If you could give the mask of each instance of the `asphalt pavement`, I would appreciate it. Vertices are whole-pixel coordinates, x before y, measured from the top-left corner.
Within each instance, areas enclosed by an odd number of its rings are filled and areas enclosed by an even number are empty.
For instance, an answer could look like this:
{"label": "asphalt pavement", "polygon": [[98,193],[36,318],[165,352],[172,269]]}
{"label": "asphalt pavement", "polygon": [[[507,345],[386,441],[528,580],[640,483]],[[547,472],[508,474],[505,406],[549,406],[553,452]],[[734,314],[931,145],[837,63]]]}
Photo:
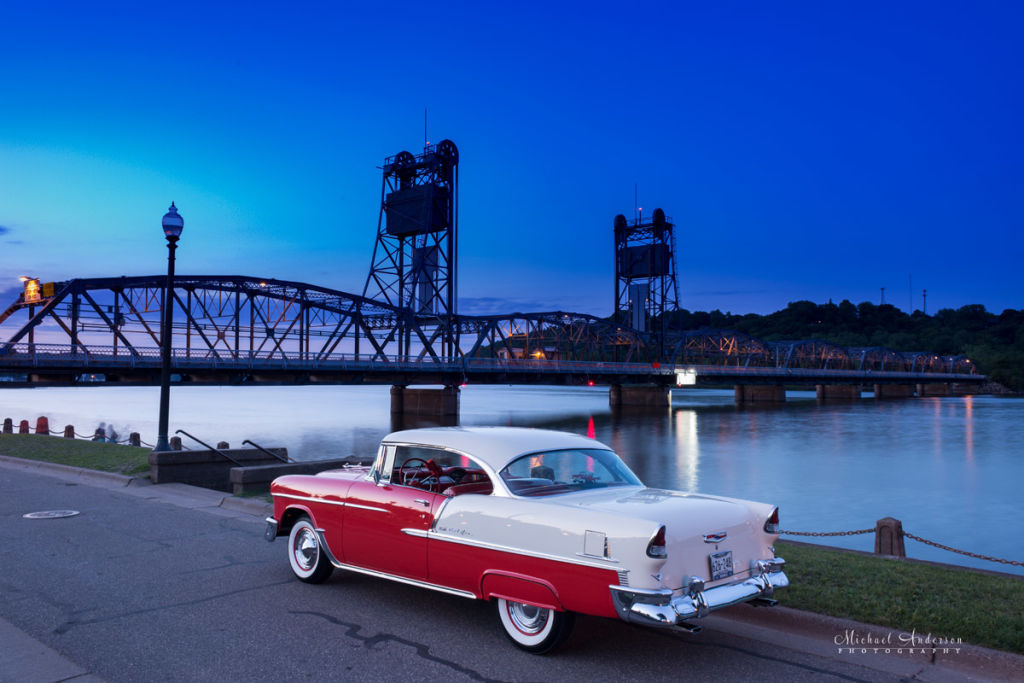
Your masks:
{"label": "asphalt pavement", "polygon": [[[1024,680],[1024,657],[964,645],[960,652],[876,653],[870,647],[842,653],[836,642],[852,630],[856,637],[885,638],[888,630],[786,609],[740,606],[706,617],[701,634],[652,630],[609,619],[580,617],[566,646],[554,655],[539,657],[520,652],[507,643],[491,605],[337,570],[326,584],[312,586],[295,580],[287,564],[284,542],[266,543],[262,537],[266,504],[184,485],[151,485],[146,481],[0,457],[0,681],[151,681],[374,680],[575,681],[695,679],[761,681]],[[25,519],[25,513],[73,509],[78,515],[49,519]]]}

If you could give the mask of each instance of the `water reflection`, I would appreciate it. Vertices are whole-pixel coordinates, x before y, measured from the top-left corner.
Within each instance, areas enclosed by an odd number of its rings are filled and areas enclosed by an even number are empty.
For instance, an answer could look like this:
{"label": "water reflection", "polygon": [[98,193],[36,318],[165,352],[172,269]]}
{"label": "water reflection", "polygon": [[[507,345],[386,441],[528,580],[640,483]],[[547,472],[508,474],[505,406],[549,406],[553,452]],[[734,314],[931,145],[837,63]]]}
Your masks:
{"label": "water reflection", "polygon": [[698,472],[699,468],[700,452],[697,427],[698,417],[697,411],[689,409],[677,409],[674,414],[675,435],[674,435],[677,472],[676,482],[678,481],[681,489],[694,492],[699,490]]}
{"label": "water reflection", "polygon": [[973,463],[974,453],[974,429],[973,412],[974,396],[968,396],[963,398],[963,402],[965,413],[965,455],[968,461]]}

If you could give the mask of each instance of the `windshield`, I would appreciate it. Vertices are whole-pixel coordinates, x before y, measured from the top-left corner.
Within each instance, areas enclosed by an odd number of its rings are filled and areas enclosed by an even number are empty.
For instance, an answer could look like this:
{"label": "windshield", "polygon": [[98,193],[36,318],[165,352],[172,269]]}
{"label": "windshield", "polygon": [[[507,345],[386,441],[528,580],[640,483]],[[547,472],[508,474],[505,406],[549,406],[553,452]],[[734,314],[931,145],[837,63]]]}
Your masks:
{"label": "windshield", "polygon": [[542,496],[582,490],[618,486],[636,486],[643,485],[614,452],[602,449],[568,449],[524,455],[514,460],[499,473],[513,494],[524,496]]}

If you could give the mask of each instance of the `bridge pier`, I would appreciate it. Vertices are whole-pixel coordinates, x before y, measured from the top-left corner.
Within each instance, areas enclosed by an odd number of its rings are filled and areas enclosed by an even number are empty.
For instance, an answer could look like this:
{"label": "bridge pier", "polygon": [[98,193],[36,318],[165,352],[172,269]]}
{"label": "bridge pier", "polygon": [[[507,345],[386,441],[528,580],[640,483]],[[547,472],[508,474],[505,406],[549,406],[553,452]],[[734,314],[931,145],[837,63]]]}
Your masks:
{"label": "bridge pier", "polygon": [[411,389],[395,384],[391,389],[391,415],[403,415],[441,418],[450,417],[455,417],[459,416],[460,389],[455,386],[446,386],[440,389]]}
{"label": "bridge pier", "polygon": [[786,399],[785,388],[783,385],[740,385],[734,385],[734,400],[737,405],[743,405],[759,403],[785,403]]}
{"label": "bridge pier", "polygon": [[666,387],[654,385],[620,385],[614,384],[609,387],[609,404],[611,408],[628,407],[638,407],[661,408],[670,406],[670,390]]}
{"label": "bridge pier", "polygon": [[917,384],[917,397],[929,397],[950,396],[951,392],[950,385],[944,384],[931,383],[929,384]]}
{"label": "bridge pier", "polygon": [[861,396],[861,391],[859,385],[833,385],[817,384],[816,389],[817,401],[831,401],[858,400]]}
{"label": "bridge pier", "polygon": [[897,398],[909,398],[915,395],[915,385],[891,384],[874,384],[874,396],[876,399]]}

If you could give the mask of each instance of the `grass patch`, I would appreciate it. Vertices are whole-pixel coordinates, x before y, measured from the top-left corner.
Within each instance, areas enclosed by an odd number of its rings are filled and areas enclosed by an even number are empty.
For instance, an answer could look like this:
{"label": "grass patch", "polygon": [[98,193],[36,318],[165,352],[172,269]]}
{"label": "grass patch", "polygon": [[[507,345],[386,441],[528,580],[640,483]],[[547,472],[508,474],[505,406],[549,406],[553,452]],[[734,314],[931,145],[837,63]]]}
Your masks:
{"label": "grass patch", "polygon": [[148,457],[150,449],[115,444],[69,439],[60,437],[29,434],[0,434],[0,455],[54,463],[102,471],[131,475],[149,473]]}
{"label": "grass patch", "polygon": [[775,544],[778,555],[787,559],[786,572],[792,585],[774,596],[785,606],[892,628],[907,632],[960,639],[964,642],[1024,654],[1024,580],[932,566],[792,544],[780,541]]}

